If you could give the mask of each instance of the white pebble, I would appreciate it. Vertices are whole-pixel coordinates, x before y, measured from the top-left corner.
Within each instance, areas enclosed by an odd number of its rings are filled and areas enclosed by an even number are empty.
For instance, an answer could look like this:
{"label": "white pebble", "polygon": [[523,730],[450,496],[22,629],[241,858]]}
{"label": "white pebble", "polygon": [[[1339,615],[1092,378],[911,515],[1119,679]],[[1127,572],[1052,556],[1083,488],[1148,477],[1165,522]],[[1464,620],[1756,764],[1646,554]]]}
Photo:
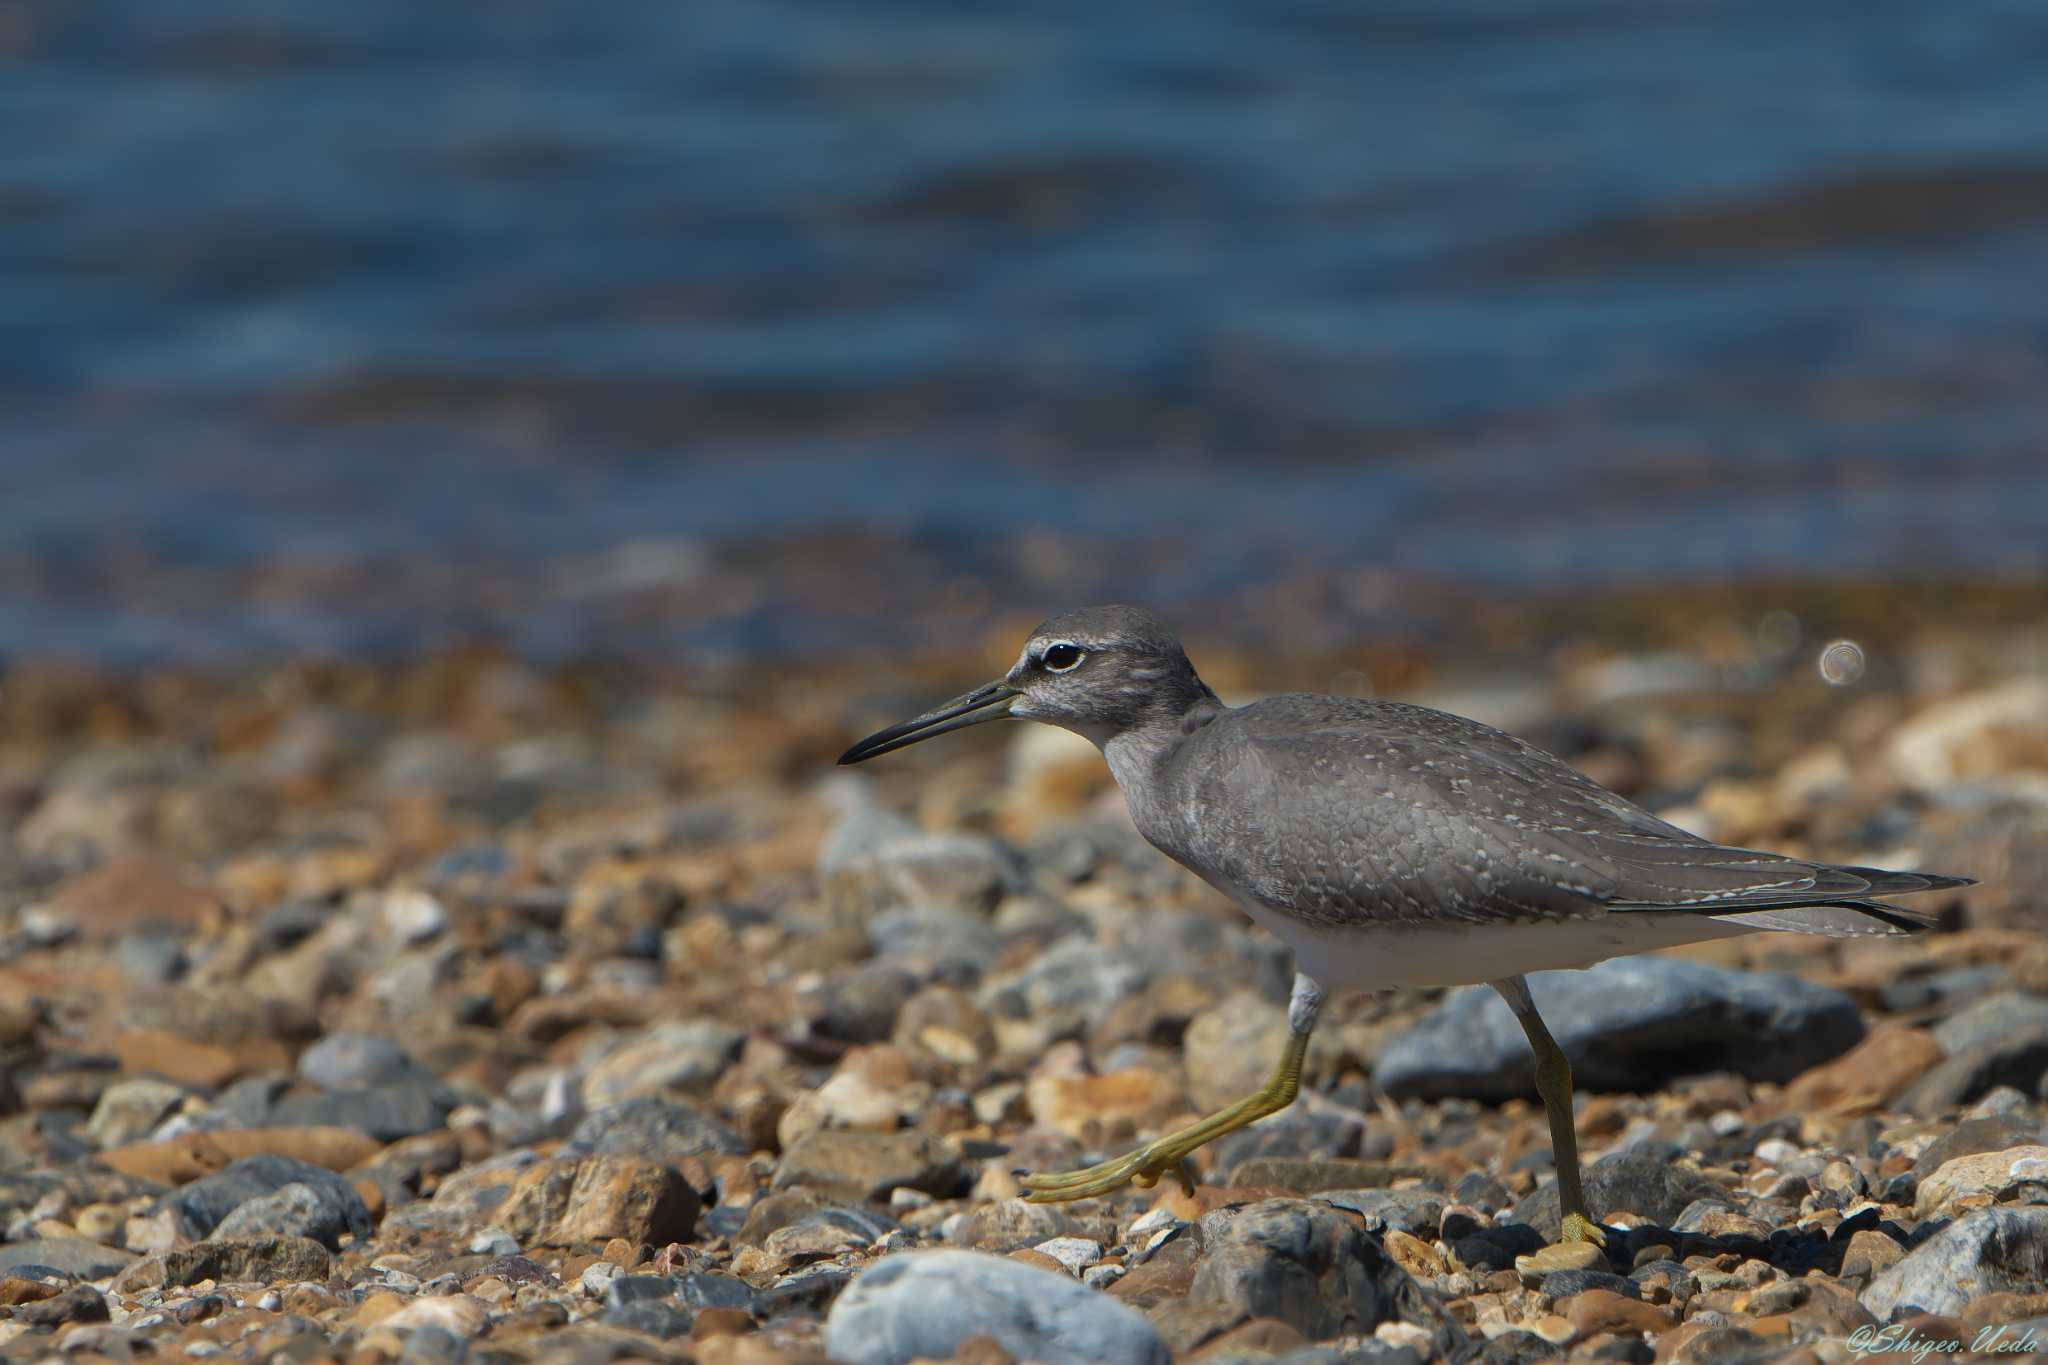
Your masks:
{"label": "white pebble", "polygon": [[1397,1349],[1410,1346],[1420,1353],[1430,1351],[1431,1337],[1429,1330],[1417,1324],[1401,1321],[1388,1321],[1380,1324],[1374,1331],[1375,1339]]}
{"label": "white pebble", "polygon": [[383,917],[387,930],[402,944],[418,944],[435,938],[445,930],[448,920],[447,912],[436,898],[423,891],[396,891],[386,896],[383,905]]}
{"label": "white pebble", "polygon": [[1153,1208],[1133,1221],[1126,1230],[1125,1239],[1129,1241],[1146,1234],[1176,1225],[1180,1220],[1166,1208],[1162,1206]]}
{"label": "white pebble", "polygon": [[485,1228],[473,1236],[466,1247],[470,1254],[482,1254],[496,1256],[507,1256],[519,1254],[520,1248],[518,1241],[502,1229],[494,1228]]}
{"label": "white pebble", "polygon": [[579,1281],[582,1292],[591,1298],[603,1298],[612,1282],[619,1278],[623,1272],[617,1264],[600,1260],[586,1268]]}
{"label": "white pebble", "polygon": [[1142,1247],[1138,1258],[1141,1263],[1149,1258],[1160,1248],[1178,1236],[1185,1224],[1177,1220],[1170,1226],[1164,1227],[1153,1233]]}
{"label": "white pebble", "polygon": [[39,947],[56,946],[68,940],[77,932],[77,922],[68,912],[49,906],[39,904],[25,907],[17,913],[16,922],[17,931],[33,945]]}
{"label": "white pebble", "polygon": [[1781,1167],[1800,1158],[1802,1154],[1798,1147],[1781,1138],[1770,1138],[1758,1144],[1754,1153],[1757,1158],[1772,1165]]}
{"label": "white pebble", "polygon": [[1101,1259],[1103,1251],[1102,1243],[1090,1239],[1074,1236],[1065,1236],[1050,1239],[1037,1245],[1034,1249],[1056,1260],[1071,1273],[1078,1275],[1082,1268]]}

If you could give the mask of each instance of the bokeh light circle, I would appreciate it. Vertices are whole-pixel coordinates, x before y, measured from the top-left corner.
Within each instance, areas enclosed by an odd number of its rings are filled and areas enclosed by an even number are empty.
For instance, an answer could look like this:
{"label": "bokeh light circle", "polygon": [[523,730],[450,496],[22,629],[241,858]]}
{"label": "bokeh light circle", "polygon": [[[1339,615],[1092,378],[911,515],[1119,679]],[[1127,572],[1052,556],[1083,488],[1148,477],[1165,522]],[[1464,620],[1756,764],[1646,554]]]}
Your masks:
{"label": "bokeh light circle", "polygon": [[1832,686],[1847,686],[1856,683],[1864,674],[1866,663],[1863,649],[1856,642],[1844,639],[1833,641],[1823,648],[1818,657],[1818,669],[1823,679]]}

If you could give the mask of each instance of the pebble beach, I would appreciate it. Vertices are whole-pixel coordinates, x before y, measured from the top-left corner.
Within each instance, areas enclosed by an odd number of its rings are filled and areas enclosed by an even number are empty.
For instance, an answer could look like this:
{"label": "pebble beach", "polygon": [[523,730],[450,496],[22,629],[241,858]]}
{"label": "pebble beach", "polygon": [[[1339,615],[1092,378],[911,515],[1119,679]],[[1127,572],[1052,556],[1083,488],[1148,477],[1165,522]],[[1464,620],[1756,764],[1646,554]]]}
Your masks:
{"label": "pebble beach", "polygon": [[112,671],[25,659],[0,674],[0,1350],[83,1359],[1290,1362],[1851,1360],[1932,1340],[2018,1352],[2048,1338],[2048,900],[2048,633],[2025,619],[1959,620],[1837,650],[1732,609],[1703,610],[1654,649],[1334,651],[1307,662],[1264,649],[1196,651],[1226,697],[1297,685],[1377,688],[1505,724],[1684,825],[1726,842],[1978,876],[1926,936],[1855,943],[1766,934],[1534,980],[1537,1000],[1578,1067],[1580,1134],[1608,1247],[1542,1250],[1558,1219],[1545,1130],[1520,1033],[1489,993],[1416,991],[1332,1000],[1295,1107],[1197,1154],[1197,1182],[1048,1207],[1022,1202],[1015,1175],[1097,1160],[1254,1088],[1281,1045],[1286,951],[1136,837],[1094,750],[1057,730],[1009,725],[851,774],[829,766],[846,741],[978,679],[1014,631],[952,656],[811,668],[536,667],[484,649],[393,663]]}

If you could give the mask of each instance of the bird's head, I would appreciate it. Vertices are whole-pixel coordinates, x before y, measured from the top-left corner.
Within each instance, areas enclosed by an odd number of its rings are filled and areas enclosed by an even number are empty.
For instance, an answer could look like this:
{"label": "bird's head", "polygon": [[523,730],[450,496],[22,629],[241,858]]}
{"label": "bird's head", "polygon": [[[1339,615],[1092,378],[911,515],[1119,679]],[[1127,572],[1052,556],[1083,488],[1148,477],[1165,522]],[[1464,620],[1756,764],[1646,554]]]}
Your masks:
{"label": "bird's head", "polygon": [[1073,730],[1101,744],[1121,733],[1180,716],[1195,702],[1214,697],[1199,679],[1174,633],[1149,611],[1129,606],[1099,606],[1074,611],[1044,621],[1030,633],[1015,663],[1004,676],[905,723],[877,732],[852,747],[838,761],[853,764],[951,730],[1009,717],[1036,720]]}

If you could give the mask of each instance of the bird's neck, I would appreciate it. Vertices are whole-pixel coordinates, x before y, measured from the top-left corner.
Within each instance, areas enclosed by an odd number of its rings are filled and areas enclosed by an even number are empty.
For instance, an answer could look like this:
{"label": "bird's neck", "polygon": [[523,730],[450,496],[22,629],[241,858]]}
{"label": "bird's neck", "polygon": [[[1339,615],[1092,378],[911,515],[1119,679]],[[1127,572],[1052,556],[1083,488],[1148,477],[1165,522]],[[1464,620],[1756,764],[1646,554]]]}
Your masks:
{"label": "bird's neck", "polygon": [[1096,740],[1117,782],[1128,793],[1136,787],[1150,786],[1184,741],[1228,709],[1198,678],[1192,691],[1179,706],[1160,706],[1136,723]]}

